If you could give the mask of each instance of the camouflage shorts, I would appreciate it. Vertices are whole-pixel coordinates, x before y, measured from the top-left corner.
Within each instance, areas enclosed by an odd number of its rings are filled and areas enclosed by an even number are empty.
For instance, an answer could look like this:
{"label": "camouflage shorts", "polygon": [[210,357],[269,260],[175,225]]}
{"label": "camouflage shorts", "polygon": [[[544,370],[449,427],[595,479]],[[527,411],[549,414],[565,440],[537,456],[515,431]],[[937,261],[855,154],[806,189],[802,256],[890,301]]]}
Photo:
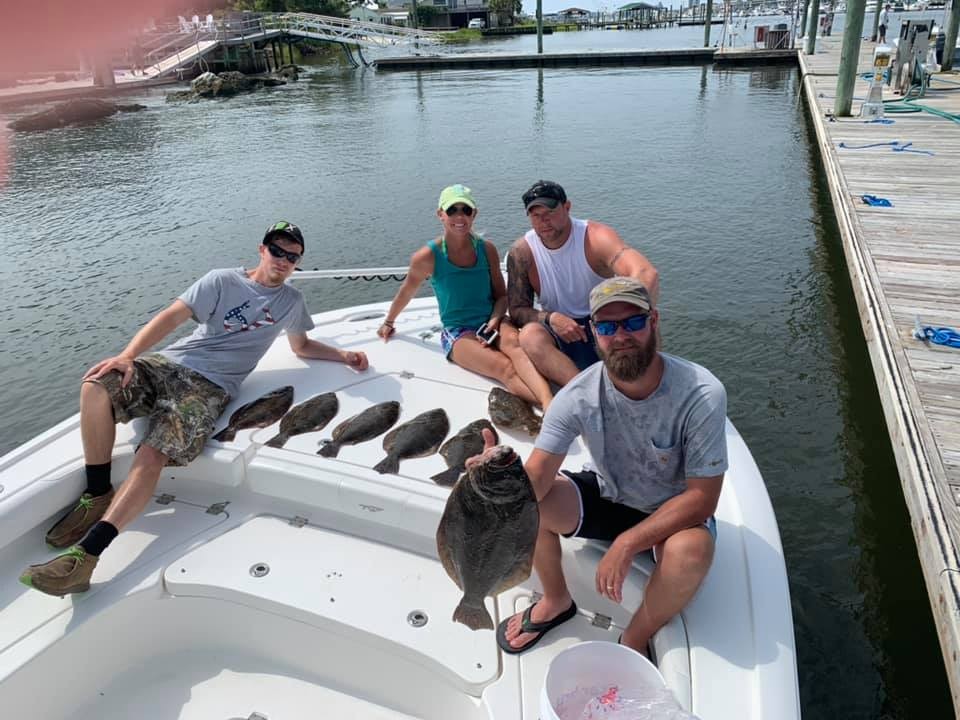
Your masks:
{"label": "camouflage shorts", "polygon": [[115,370],[91,382],[96,382],[107,390],[111,398],[115,422],[126,423],[134,418],[149,417],[149,425],[141,443],[158,450],[169,458],[168,466],[184,466],[199,455],[230,398],[224,389],[195,372],[158,354],[150,354],[135,359],[133,376],[127,387],[121,387],[122,374]]}

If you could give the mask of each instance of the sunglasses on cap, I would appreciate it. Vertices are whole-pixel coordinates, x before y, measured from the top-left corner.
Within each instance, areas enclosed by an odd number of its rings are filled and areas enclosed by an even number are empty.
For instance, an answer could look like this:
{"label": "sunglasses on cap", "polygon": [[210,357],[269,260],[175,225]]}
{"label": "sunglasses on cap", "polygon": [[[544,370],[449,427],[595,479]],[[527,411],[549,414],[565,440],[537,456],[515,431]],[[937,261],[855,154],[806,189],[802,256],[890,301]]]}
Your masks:
{"label": "sunglasses on cap", "polygon": [[602,336],[613,336],[616,332],[618,327],[622,327],[628,332],[638,332],[642,331],[646,328],[649,316],[648,314],[637,314],[621,320],[593,321],[593,326],[596,333]]}
{"label": "sunglasses on cap", "polygon": [[269,253],[275,258],[279,259],[284,258],[293,265],[298,264],[303,255],[293,252],[289,252],[272,242],[267,242],[265,245]]}
{"label": "sunglasses on cap", "polygon": [[471,217],[474,211],[474,209],[467,205],[463,204],[454,204],[444,211],[449,216],[454,216],[458,214],[462,214],[467,217]]}
{"label": "sunglasses on cap", "polygon": [[522,199],[523,203],[527,207],[536,200],[547,200],[546,205],[552,209],[563,203],[567,200],[565,192],[559,184],[549,181],[541,181],[535,184],[523,194]]}

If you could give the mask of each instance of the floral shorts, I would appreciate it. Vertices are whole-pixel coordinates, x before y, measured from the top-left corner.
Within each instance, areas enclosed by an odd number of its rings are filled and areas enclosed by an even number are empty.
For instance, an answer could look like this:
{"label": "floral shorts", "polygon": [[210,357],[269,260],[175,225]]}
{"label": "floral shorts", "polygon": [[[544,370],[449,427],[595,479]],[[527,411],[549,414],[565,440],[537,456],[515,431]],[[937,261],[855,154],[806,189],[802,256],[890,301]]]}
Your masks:
{"label": "floral shorts", "polygon": [[452,362],[451,355],[454,344],[463,336],[469,334],[475,334],[478,328],[474,327],[451,327],[442,329],[441,338],[441,345],[446,357],[448,361]]}
{"label": "floral shorts", "polygon": [[199,455],[212,432],[216,421],[230,400],[226,390],[193,371],[158,354],[151,354],[135,359],[133,376],[127,387],[121,387],[122,374],[114,371],[89,382],[97,383],[107,390],[111,399],[115,422],[126,423],[134,418],[149,417],[149,426],[141,442],[167,456],[169,466],[184,466]]}

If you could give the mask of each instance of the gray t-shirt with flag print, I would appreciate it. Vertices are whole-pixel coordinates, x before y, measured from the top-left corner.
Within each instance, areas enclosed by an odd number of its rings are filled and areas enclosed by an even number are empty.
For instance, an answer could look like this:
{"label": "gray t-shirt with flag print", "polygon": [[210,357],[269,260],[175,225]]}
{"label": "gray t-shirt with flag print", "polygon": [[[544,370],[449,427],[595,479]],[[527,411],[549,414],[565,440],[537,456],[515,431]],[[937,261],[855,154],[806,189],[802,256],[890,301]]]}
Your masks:
{"label": "gray t-shirt with flag print", "polygon": [[725,436],[726,396],[724,386],[708,370],[692,362],[662,352],[664,371],[659,387],[644,400],[631,400],[614,386],[602,362],[593,365],[579,374],[558,393],[545,415],[535,447],[553,454],[565,455],[575,437],[581,435],[594,463],[586,468],[596,471],[602,497],[651,514],[666,501],[686,490],[686,478],[721,476],[727,469],[727,452]]}
{"label": "gray t-shirt with flag print", "polygon": [[282,330],[303,334],[315,327],[300,291],[287,284],[276,287],[266,287],[249,278],[244,268],[212,270],[199,279],[178,298],[192,309],[193,317],[199,324],[192,334],[159,351],[161,355],[200,374],[225,389],[231,396],[235,396],[242,382],[253,369]]}

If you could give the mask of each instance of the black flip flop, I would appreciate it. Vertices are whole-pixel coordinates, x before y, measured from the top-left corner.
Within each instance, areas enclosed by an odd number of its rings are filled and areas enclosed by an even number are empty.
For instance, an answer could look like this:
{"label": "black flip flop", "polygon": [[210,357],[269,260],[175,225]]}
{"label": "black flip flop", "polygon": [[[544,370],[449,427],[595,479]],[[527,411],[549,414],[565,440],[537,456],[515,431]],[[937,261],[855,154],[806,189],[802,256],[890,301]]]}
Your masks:
{"label": "black flip flop", "polygon": [[514,648],[506,638],[507,626],[511,618],[506,619],[499,624],[497,631],[497,642],[501,650],[509,654],[519,654],[531,648],[551,629],[573,618],[577,612],[577,605],[572,601],[568,609],[551,620],[537,623],[531,620],[532,610],[536,603],[528,607],[523,614],[521,624],[521,633],[538,633],[534,638],[522,646]]}

